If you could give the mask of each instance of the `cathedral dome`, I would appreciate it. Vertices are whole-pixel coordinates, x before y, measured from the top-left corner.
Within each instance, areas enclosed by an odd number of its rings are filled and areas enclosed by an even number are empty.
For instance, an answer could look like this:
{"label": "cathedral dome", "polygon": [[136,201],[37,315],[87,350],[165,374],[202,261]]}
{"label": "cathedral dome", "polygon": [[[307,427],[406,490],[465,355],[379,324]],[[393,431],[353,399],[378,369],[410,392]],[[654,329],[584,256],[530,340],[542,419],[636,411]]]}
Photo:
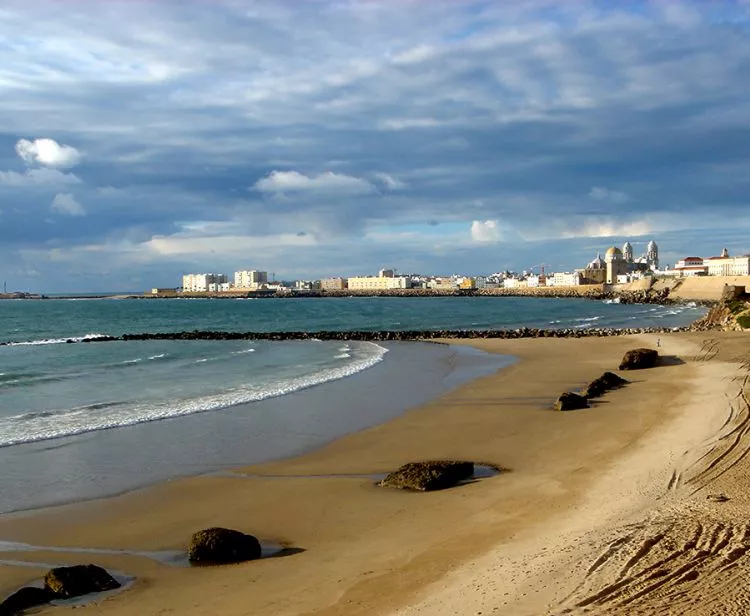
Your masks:
{"label": "cathedral dome", "polygon": [[612,246],[606,251],[605,255],[605,259],[609,261],[622,258],[622,252],[618,247]]}

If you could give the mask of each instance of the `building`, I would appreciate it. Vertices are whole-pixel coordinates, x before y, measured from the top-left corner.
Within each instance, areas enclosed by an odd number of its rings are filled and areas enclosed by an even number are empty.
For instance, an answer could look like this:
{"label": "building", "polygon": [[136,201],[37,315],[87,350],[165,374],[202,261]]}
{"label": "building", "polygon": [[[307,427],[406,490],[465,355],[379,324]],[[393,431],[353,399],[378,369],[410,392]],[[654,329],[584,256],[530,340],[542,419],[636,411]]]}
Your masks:
{"label": "building", "polygon": [[581,275],[581,280],[582,284],[603,284],[606,280],[606,263],[601,257],[600,253],[597,253],[597,257],[584,268],[576,271]]}
{"label": "building", "polygon": [[707,268],[707,274],[710,276],[746,276],[750,275],[750,255],[731,257],[725,247],[719,257],[711,257],[703,261]]}
{"label": "building", "polygon": [[626,241],[622,249],[623,256],[624,260],[628,263],[633,263],[634,259],[633,248],[630,242]]}
{"label": "building", "polygon": [[606,265],[606,284],[616,284],[618,276],[628,273],[628,265],[624,259],[622,251],[618,248],[613,246],[606,251],[604,260]]}
{"label": "building", "polygon": [[389,277],[391,278],[395,276],[395,273],[393,269],[380,269],[378,273],[378,277]]}
{"label": "building", "polygon": [[650,270],[659,270],[659,264],[658,247],[656,243],[652,240],[647,244],[646,255],[645,254],[646,260]]}
{"label": "building", "polygon": [[346,278],[338,277],[323,279],[320,282],[320,288],[323,290],[343,290],[348,288],[348,282]]}
{"label": "building", "polygon": [[708,268],[702,257],[686,257],[678,262],[674,268],[678,275],[683,277],[701,275],[706,275],[708,272]]}
{"label": "building", "polygon": [[543,274],[538,275],[531,275],[526,278],[527,287],[531,288],[544,287],[548,285],[548,278]]}
{"label": "building", "polygon": [[205,292],[214,291],[221,285],[227,284],[228,280],[227,276],[223,274],[203,273],[205,274],[189,274],[183,275],[182,290],[183,293]]}
{"label": "building", "polygon": [[558,287],[580,286],[582,279],[581,272],[565,273],[563,272],[559,273],[555,272],[553,276],[553,286]]}
{"label": "building", "polygon": [[240,289],[256,289],[261,286],[268,283],[268,275],[266,271],[250,270],[245,270],[243,271],[238,271],[234,273],[234,287]]}
{"label": "building", "polygon": [[378,290],[401,289],[410,288],[411,284],[411,279],[406,277],[370,276],[364,277],[352,277],[348,278],[348,286],[349,290]]}

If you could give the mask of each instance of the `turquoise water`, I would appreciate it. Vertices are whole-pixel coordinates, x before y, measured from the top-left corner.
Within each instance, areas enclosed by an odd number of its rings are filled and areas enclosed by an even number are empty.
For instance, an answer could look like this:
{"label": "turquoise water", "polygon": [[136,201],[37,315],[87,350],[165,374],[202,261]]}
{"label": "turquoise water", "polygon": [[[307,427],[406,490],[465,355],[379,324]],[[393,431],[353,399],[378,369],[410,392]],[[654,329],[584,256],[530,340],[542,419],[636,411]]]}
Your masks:
{"label": "turquoise water", "polygon": [[692,305],[678,306],[628,305],[578,299],[495,297],[376,298],[348,298],[197,300],[183,299],[138,300],[20,300],[0,301],[0,342],[66,338],[96,334],[120,335],[125,333],[185,331],[190,330],[259,331],[376,330],[544,327],[634,327],[686,325],[703,314],[703,309]]}
{"label": "turquoise water", "polygon": [[125,341],[66,345],[66,340],[99,335],[200,330],[247,331],[286,331],[513,328],[522,326],[551,327],[680,326],[701,316],[702,308],[622,305],[586,300],[470,297],[466,298],[382,298],[219,300],[0,300],[0,343],[0,382],[0,512],[110,494],[176,476],[271,459],[304,451],[345,433],[382,422],[472,377],[499,369],[508,359],[443,345],[412,343],[385,345],[368,342],[272,341]]}

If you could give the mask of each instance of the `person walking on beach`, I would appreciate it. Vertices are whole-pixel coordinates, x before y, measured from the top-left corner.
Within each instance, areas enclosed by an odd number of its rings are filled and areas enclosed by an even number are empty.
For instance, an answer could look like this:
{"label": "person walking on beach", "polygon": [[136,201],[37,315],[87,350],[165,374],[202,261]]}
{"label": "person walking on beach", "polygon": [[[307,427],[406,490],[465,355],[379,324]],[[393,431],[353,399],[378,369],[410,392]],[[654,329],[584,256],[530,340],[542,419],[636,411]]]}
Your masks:
{"label": "person walking on beach", "polygon": [[660,346],[660,338],[657,338],[657,348],[661,347]]}

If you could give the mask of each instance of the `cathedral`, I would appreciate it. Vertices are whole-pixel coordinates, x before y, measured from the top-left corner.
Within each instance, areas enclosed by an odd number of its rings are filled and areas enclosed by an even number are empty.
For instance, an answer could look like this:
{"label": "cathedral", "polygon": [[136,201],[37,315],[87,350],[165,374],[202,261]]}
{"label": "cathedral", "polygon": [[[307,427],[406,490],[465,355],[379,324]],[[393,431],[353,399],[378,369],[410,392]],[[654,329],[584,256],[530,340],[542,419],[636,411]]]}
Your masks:
{"label": "cathedral", "polygon": [[584,278],[592,283],[616,284],[619,276],[640,272],[655,271],[659,269],[658,245],[652,240],[647,244],[645,253],[638,258],[634,258],[634,251],[630,242],[625,242],[622,249],[612,246],[607,250],[603,260],[600,254],[591,262],[587,266],[582,273]]}

